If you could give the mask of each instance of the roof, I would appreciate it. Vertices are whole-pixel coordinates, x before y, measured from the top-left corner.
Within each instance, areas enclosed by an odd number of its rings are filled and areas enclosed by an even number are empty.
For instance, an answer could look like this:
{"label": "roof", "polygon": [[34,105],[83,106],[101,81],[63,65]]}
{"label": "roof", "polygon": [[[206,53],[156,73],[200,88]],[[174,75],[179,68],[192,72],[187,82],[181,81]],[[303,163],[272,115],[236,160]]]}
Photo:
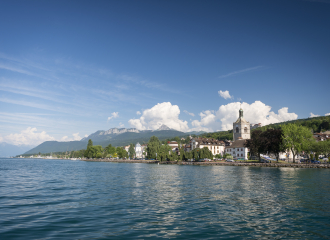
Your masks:
{"label": "roof", "polygon": [[235,123],[250,123],[246,121],[243,117],[239,117],[236,121]]}
{"label": "roof", "polygon": [[231,146],[226,147],[228,148],[244,148],[245,146],[246,139],[241,139],[234,141]]}
{"label": "roof", "polygon": [[224,142],[216,139],[210,138],[201,138],[201,137],[193,139],[201,145],[224,145]]}

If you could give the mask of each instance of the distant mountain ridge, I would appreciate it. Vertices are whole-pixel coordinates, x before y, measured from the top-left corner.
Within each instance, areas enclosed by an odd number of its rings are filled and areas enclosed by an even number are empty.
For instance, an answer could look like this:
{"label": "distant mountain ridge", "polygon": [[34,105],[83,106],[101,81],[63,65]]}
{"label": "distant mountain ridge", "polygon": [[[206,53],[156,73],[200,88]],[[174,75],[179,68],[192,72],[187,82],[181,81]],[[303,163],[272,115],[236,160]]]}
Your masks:
{"label": "distant mountain ridge", "polygon": [[30,147],[32,146],[28,146],[22,145],[24,146],[18,146],[3,142],[1,143],[0,144],[0,157],[9,157],[18,155],[22,154],[32,148]]}
{"label": "distant mountain ridge", "polygon": [[63,142],[51,141],[47,141],[28,151],[23,154],[47,153],[54,152],[61,152],[77,150],[86,149],[87,143],[90,138],[92,140],[94,145],[101,145],[103,148],[110,144],[114,146],[123,146],[128,145],[131,143],[135,144],[138,142],[143,143],[147,143],[151,136],[155,136],[162,140],[168,138],[172,138],[177,136],[182,138],[190,134],[179,131],[171,129],[165,125],[162,125],[159,129],[155,130],[138,130],[134,128],[113,128],[106,131],[100,130],[95,132],[84,138],[79,141]]}

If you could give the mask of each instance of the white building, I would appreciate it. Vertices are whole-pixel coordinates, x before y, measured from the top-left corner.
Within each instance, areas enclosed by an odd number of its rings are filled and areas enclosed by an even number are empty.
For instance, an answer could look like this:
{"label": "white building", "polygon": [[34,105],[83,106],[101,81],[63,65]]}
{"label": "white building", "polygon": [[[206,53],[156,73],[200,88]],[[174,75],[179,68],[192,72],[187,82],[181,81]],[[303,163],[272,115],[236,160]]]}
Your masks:
{"label": "white building", "polygon": [[235,141],[234,141],[231,146],[227,146],[226,149],[226,153],[230,154],[232,157],[233,155],[233,159],[244,160],[248,160],[248,156],[249,150],[248,148],[244,146],[246,141],[246,139],[239,139]]}
{"label": "white building", "polygon": [[169,141],[167,142],[168,146],[170,146],[172,150],[172,151],[176,149],[177,147],[178,149],[178,143],[175,141]]}
{"label": "white building", "polygon": [[142,158],[143,156],[142,146],[138,143],[136,143],[135,148],[135,157],[138,158]]}
{"label": "white building", "polygon": [[223,155],[225,151],[225,145],[223,141],[220,141],[216,139],[206,138],[195,138],[191,140],[191,150],[198,148],[202,149],[202,148],[206,147],[211,151],[213,155],[219,154]]}
{"label": "white building", "polygon": [[245,148],[245,143],[247,139],[250,139],[250,126],[249,122],[244,119],[243,116],[243,112],[242,107],[239,111],[239,116],[237,120],[233,123],[233,138],[234,142],[229,146],[226,146],[226,148],[225,153],[230,154],[234,159],[243,160],[248,160],[248,154],[249,150],[246,146]]}

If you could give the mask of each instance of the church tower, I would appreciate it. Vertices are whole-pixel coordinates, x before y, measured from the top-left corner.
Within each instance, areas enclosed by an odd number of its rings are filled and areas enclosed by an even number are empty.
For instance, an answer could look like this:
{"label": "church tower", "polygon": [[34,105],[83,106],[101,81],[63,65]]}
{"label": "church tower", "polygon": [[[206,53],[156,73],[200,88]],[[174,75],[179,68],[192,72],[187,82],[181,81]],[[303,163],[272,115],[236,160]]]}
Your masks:
{"label": "church tower", "polygon": [[233,141],[235,141],[239,139],[250,139],[250,125],[243,117],[243,112],[242,107],[239,111],[239,118],[233,124]]}

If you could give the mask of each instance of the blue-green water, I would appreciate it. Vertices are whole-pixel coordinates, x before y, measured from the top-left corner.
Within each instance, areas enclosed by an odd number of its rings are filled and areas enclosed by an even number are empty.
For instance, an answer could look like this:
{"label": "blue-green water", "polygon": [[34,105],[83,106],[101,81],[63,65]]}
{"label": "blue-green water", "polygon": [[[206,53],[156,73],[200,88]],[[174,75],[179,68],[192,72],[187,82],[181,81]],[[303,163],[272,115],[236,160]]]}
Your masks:
{"label": "blue-green water", "polygon": [[304,169],[219,166],[192,166],[90,162],[61,160],[12,159],[0,159],[0,239],[146,239],[163,238],[188,239],[330,239],[330,169]]}

